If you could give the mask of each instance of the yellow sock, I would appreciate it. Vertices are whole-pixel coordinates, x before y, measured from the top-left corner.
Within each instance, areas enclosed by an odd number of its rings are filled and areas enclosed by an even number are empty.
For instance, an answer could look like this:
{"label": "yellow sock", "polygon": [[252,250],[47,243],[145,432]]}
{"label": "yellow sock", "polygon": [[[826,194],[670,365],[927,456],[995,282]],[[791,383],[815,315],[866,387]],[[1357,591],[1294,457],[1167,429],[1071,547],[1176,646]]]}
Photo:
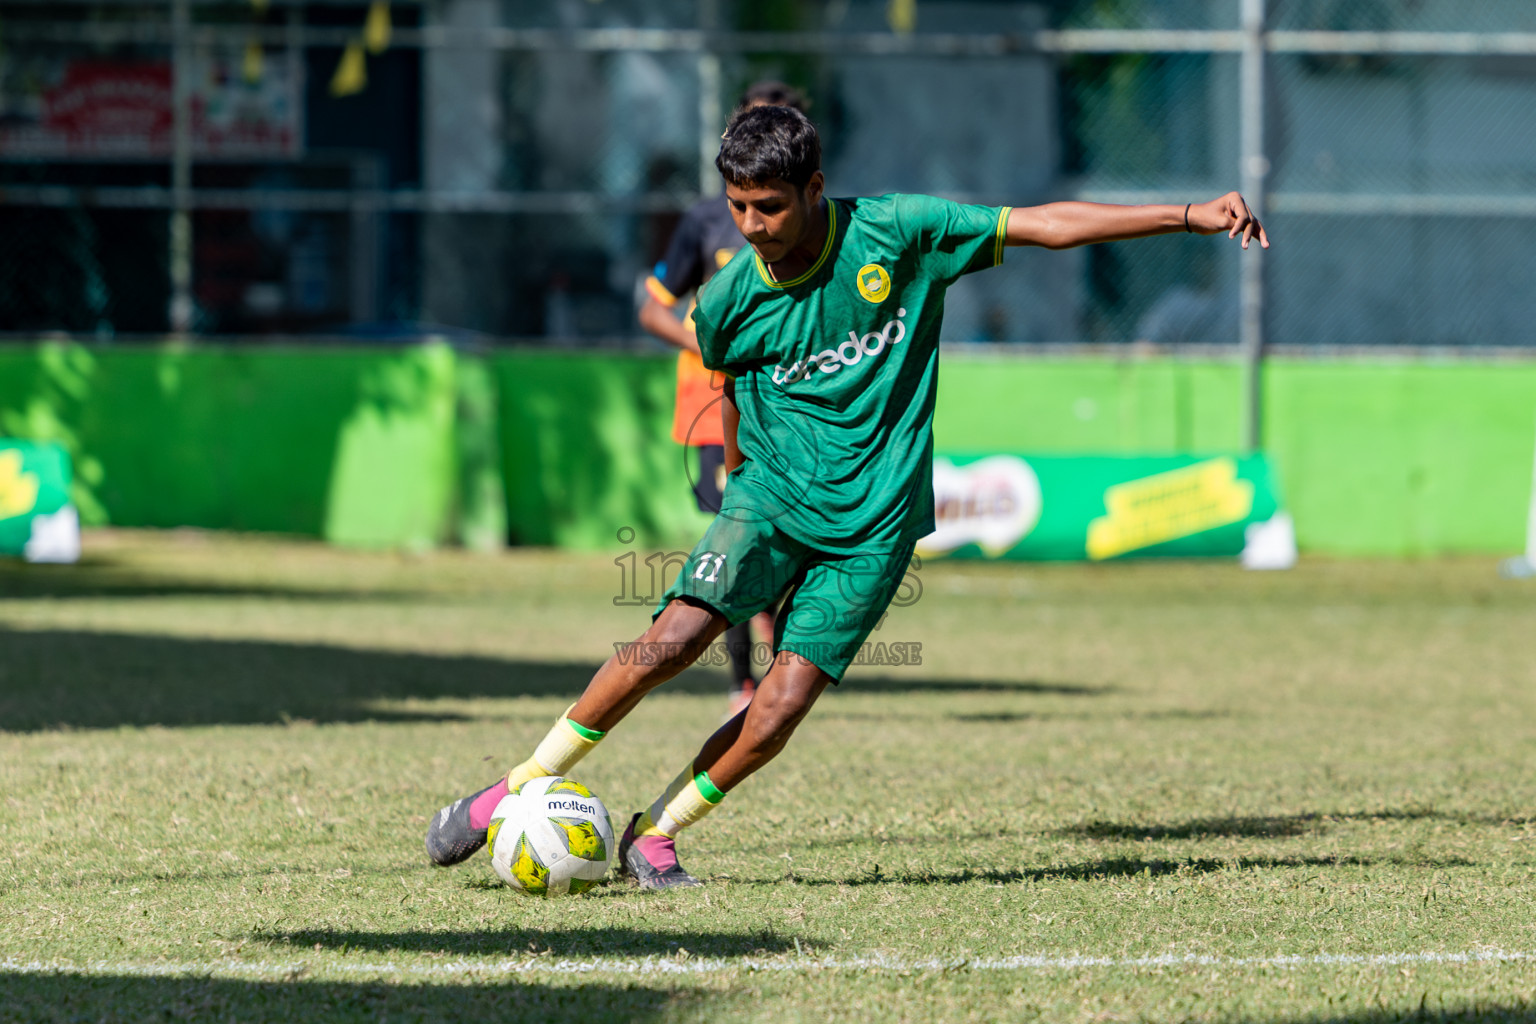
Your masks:
{"label": "yellow sock", "polygon": [[724,799],[724,794],[713,785],[706,772],[695,772],[691,761],[644,813],[636,823],[636,836],[657,835],[675,838],[681,830],[699,821]]}
{"label": "yellow sock", "polygon": [[570,720],[568,708],[566,714],[560,717],[530,758],[513,768],[507,775],[507,787],[510,792],[531,779],[551,775],[564,776],[606,736],[602,731],[587,728]]}

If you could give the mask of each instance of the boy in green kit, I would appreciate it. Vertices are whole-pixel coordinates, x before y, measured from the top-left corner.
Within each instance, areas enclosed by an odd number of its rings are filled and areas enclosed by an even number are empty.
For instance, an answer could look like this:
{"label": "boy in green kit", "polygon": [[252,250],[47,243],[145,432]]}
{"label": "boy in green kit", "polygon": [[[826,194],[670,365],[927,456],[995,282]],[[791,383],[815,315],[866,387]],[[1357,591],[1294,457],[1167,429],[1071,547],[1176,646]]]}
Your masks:
{"label": "boy in green kit", "polygon": [[690,665],[725,629],[784,598],[776,620],[773,662],[749,706],[714,733],[656,801],[631,817],[618,850],[620,870],[646,889],[699,885],[678,863],[674,839],[779,752],[825,688],[838,682],[892,599],[907,569],[916,540],[934,530],[931,427],[937,383],[938,344],[945,292],[961,275],[999,265],[1006,245],[1034,245],[1054,249],[1182,231],[1269,242],[1262,227],[1236,192],[1202,204],[1129,206],[1068,202],[1025,208],[971,206],[918,195],[825,199],[817,132],[803,114],[788,107],[755,107],[733,115],[717,158],[732,216],[749,244],[700,291],[694,320],[704,366],[728,374],[724,405],[727,487],[721,509],[657,608],[650,629],[600,667],[584,692],[527,759],[490,787],[441,809],[425,839],[434,863],[457,864],[484,844],[491,811],[507,791],[534,777],[566,774],[654,688]]}

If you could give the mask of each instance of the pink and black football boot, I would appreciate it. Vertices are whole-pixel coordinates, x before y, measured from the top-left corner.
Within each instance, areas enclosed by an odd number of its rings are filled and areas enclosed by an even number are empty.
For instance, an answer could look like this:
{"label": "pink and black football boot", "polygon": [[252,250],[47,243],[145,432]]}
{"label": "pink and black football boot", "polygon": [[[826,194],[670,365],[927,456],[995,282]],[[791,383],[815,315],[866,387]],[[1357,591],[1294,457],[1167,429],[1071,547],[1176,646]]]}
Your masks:
{"label": "pink and black football boot", "polygon": [[635,829],[641,813],[636,813],[631,819],[620,841],[618,852],[618,869],[621,875],[631,878],[642,889],[659,890],[700,886],[704,884],[681,867],[677,859],[674,839],[664,836],[635,836]]}
{"label": "pink and black football boot", "polygon": [[462,798],[443,808],[433,816],[425,838],[426,850],[433,863],[439,866],[450,866],[464,861],[486,844],[491,813],[502,798],[507,795],[506,780],[502,779],[478,792]]}

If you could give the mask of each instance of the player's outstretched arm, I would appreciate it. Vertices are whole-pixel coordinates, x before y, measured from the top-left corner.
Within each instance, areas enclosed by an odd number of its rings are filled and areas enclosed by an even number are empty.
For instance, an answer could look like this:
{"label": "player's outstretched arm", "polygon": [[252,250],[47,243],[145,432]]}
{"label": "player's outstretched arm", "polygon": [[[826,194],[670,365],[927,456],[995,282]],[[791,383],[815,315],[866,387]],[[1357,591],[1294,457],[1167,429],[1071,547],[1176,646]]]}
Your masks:
{"label": "player's outstretched arm", "polygon": [[654,297],[648,295],[638,314],[639,323],[650,334],[679,348],[698,354],[699,349],[697,341],[692,331],[673,312]]}
{"label": "player's outstretched arm", "polygon": [[1263,248],[1270,247],[1266,232],[1239,193],[1233,192],[1204,204],[1123,206],[1082,202],[1060,202],[1011,210],[1004,239],[1007,245],[1033,245],[1058,250],[1087,244],[1131,239],[1186,231],[1206,235],[1225,231],[1229,238],[1241,237],[1242,248],[1248,248],[1250,240],[1256,237]]}

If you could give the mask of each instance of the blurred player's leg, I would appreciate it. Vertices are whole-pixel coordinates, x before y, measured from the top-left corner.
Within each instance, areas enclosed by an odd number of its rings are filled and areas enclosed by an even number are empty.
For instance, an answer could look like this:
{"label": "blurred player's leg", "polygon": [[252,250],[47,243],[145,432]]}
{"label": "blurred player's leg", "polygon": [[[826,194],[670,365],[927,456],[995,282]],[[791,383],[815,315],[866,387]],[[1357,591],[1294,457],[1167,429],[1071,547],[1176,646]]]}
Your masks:
{"label": "blurred player's leg", "polygon": [[763,611],[755,615],[747,622],[731,627],[727,631],[725,637],[731,664],[732,679],[738,681],[731,693],[725,720],[728,721],[750,704],[757,684],[752,662],[757,642],[771,646],[774,635],[774,617],[772,611]]}
{"label": "blurred player's leg", "polygon": [[733,686],[729,693],[729,701],[726,719],[732,718],[751,702],[756,686],[756,681],[752,669],[751,655],[752,643],[750,623],[744,622],[728,628],[724,637],[728,655]]}

